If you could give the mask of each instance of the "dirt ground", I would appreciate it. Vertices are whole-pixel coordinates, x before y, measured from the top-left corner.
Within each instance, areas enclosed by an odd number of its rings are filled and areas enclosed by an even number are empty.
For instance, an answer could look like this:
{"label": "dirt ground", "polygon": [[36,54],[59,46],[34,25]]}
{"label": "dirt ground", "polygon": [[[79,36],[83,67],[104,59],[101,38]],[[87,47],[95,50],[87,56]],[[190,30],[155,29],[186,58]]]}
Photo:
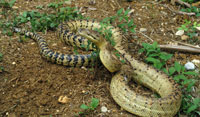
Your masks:
{"label": "dirt ground", "polygon": [[[0,72],[0,116],[65,116],[72,117],[81,111],[80,106],[82,104],[88,104],[91,100],[92,96],[100,100],[100,104],[96,110],[88,116],[103,117],[132,117],[133,115],[122,109],[114,101],[109,91],[109,85],[111,80],[112,74],[107,71],[102,65],[98,66],[97,72],[83,68],[75,68],[65,67],[48,62],[40,56],[38,45],[31,39],[20,44],[18,35],[10,37],[0,35],[0,51],[3,55],[3,60],[0,64],[0,66],[4,66],[5,70],[4,72]],[[109,16],[115,15],[116,11],[122,7],[126,9],[129,8],[133,10],[133,13],[129,16],[134,19],[134,22],[137,27],[136,30],[146,27],[147,31],[143,33],[160,44],[165,44],[173,41],[171,40],[181,41],[180,37],[175,36],[175,33],[180,25],[184,23],[184,19],[187,19],[199,22],[200,20],[194,17],[177,14],[169,10],[166,6],[178,10],[178,6],[174,6],[167,2],[158,3],[156,0],[133,0],[133,2],[118,1],[119,5],[113,0],[96,0],[96,3],[91,5],[85,0],[77,0],[72,2],[70,6],[75,7],[82,8],[81,12],[86,16],[99,20]],[[47,32],[47,34],[39,33],[41,35],[46,39],[51,49],[66,53],[72,53],[73,48],[66,46],[58,40],[54,32]],[[51,2],[55,2],[57,0],[17,0],[15,6],[19,12],[34,10],[37,5],[45,5]],[[145,58],[138,54],[139,47],[137,43],[146,42],[152,42],[143,35],[137,32],[136,34],[127,36],[129,40],[130,50],[136,58]],[[188,61],[195,59],[200,59],[199,55],[184,53],[172,52],[174,56],[171,62],[175,61],[179,61],[184,64]],[[63,104],[58,102],[60,96],[67,96],[67,103]],[[109,111],[105,113],[101,112],[101,107],[105,105]]]}

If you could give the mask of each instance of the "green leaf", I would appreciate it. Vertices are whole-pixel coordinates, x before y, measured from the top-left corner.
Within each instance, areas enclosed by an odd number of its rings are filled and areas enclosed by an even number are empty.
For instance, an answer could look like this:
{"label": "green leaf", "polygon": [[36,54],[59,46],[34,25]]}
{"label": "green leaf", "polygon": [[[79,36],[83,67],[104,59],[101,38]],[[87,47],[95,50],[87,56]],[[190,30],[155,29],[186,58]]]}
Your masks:
{"label": "green leaf", "polygon": [[2,66],[0,66],[0,70],[3,71],[4,71],[4,67]]}
{"label": "green leaf", "polygon": [[144,59],[148,62],[154,63],[158,61],[159,60],[151,57],[147,57],[149,58]]}
{"label": "green leaf", "polygon": [[191,105],[187,110],[187,114],[188,114],[193,111],[197,109],[199,107],[196,105]]}
{"label": "green leaf", "polygon": [[175,69],[174,67],[170,67],[169,70],[169,74],[170,76],[174,74],[176,70]]}
{"label": "green leaf", "polygon": [[170,59],[172,58],[170,57],[174,56],[172,54],[168,54],[164,52],[161,52],[159,56],[162,60],[166,61]]}
{"label": "green leaf", "polygon": [[181,69],[181,65],[177,62],[175,62],[174,66],[176,71],[180,73]]}
{"label": "green leaf", "polygon": [[28,13],[26,10],[25,12],[23,12],[22,16],[25,17],[27,17]]}
{"label": "green leaf", "polygon": [[130,31],[133,33],[135,33],[135,28],[131,28]]}
{"label": "green leaf", "polygon": [[131,27],[133,24],[133,19],[131,19],[127,25],[129,26],[127,27]]}
{"label": "green leaf", "polygon": [[168,75],[169,75],[168,70],[165,68],[163,68],[162,71]]}
{"label": "green leaf", "polygon": [[175,77],[173,78],[176,82],[180,82],[181,79],[186,80],[186,77],[184,75],[180,74],[180,75],[173,76]]}
{"label": "green leaf", "polygon": [[195,84],[195,80],[191,79],[187,79],[189,80],[185,80],[184,83],[186,84],[187,82],[187,89],[185,89],[189,92],[193,91],[192,90],[192,88]]}
{"label": "green leaf", "polygon": [[96,98],[92,98],[92,100],[90,105],[94,110],[99,104],[99,99]]}
{"label": "green leaf", "polygon": [[198,75],[198,73],[191,71],[187,71],[189,72],[184,72],[185,75]]}
{"label": "green leaf", "polygon": [[121,22],[124,18],[123,17],[119,17],[119,22]]}
{"label": "green leaf", "polygon": [[142,53],[146,50],[143,48],[142,48],[137,52]]}
{"label": "green leaf", "polygon": [[80,106],[80,108],[86,110],[90,108],[86,105],[84,104],[83,104]]}
{"label": "green leaf", "polygon": [[9,2],[9,6],[12,7],[16,1],[17,0],[12,0]]}
{"label": "green leaf", "polygon": [[0,52],[0,58],[4,57],[3,56],[2,52],[1,54]]}
{"label": "green leaf", "polygon": [[154,49],[158,48],[158,46],[157,42],[153,42],[152,46],[153,46]]}
{"label": "green leaf", "polygon": [[131,9],[127,9],[124,13],[125,16],[127,16],[130,10]]}
{"label": "green leaf", "polygon": [[118,10],[117,13],[118,16],[122,14],[123,10],[123,8],[122,8]]}
{"label": "green leaf", "polygon": [[158,57],[160,55],[157,53],[151,53],[153,54],[149,54],[148,57]]}

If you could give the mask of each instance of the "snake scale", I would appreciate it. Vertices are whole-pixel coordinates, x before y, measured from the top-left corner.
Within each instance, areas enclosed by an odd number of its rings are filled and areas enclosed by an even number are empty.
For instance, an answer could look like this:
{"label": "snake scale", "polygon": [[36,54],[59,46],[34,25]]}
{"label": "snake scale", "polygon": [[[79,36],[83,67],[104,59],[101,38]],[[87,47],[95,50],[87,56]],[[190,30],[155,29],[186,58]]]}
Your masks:
{"label": "snake scale", "polygon": [[[85,29],[94,30],[99,28],[102,26],[99,22],[88,20],[76,20],[74,21],[70,21],[60,25],[58,30],[58,34],[61,40],[66,43],[75,46],[81,47],[82,44],[88,45],[88,39],[94,43],[100,49],[100,53],[99,53],[101,61],[107,69],[111,72],[116,72],[111,81],[110,90],[112,96],[117,103],[123,108],[129,112],[139,116],[158,117],[173,117],[178,111],[180,107],[181,103],[181,92],[178,86],[171,77],[169,77],[161,71],[156,70],[150,66],[133,58],[126,50],[124,45],[126,41],[122,37],[122,35],[119,29],[112,26],[108,26],[107,29],[111,29],[113,39],[116,43],[114,47],[110,47],[110,43],[104,39],[100,38],[96,39],[88,35],[80,33],[80,35],[73,33],[80,29]],[[77,67],[86,66],[93,62],[92,55],[71,55],[55,52],[49,49],[47,44],[45,40],[37,34],[17,28],[14,28],[14,31],[29,36],[35,40],[36,40],[39,45],[42,56],[48,60],[58,64]],[[126,77],[130,75],[132,79],[137,82],[158,93],[162,98],[154,98],[148,97],[138,94],[134,91],[127,85],[128,81]],[[113,51],[115,50],[121,55],[117,58]],[[125,60],[125,65],[119,60]],[[94,49],[91,46],[90,49]]]}

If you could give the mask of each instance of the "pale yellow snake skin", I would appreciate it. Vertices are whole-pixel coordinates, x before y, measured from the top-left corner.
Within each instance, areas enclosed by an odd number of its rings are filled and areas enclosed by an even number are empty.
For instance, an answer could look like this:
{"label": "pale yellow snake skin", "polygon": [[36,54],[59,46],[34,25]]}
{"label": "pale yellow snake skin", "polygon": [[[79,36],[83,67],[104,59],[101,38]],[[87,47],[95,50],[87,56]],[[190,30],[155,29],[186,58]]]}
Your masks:
{"label": "pale yellow snake skin", "polygon": [[[80,34],[94,42],[100,49],[100,58],[105,67],[111,72],[119,71],[112,79],[110,89],[111,94],[115,101],[123,108],[133,114],[141,116],[154,117],[173,117],[178,111],[180,107],[181,103],[181,92],[178,86],[173,79],[162,72],[154,69],[146,64],[135,59],[131,55],[127,53],[123,46],[125,42],[123,40],[119,29],[110,26],[107,28],[112,28],[112,36],[116,44],[114,48],[110,48],[110,44],[105,39],[95,40],[84,34]],[[125,78],[124,72],[130,72],[129,74],[134,77],[132,79],[143,85],[158,93],[162,98],[156,98],[146,97],[139,94],[130,89]],[[76,29],[81,27],[82,28],[88,28],[92,30],[96,28],[100,28],[100,24],[97,22],[91,22],[86,20],[84,21],[74,21],[70,22],[72,26],[71,27]],[[124,65],[118,61],[120,60],[125,60],[126,64],[132,66],[127,69],[123,69],[127,67],[119,68]],[[114,54],[116,49],[120,55],[120,59]]]}
{"label": "pale yellow snake skin", "polygon": [[[161,72],[156,70],[148,65],[133,58],[126,50],[126,40],[123,39],[119,29],[109,25],[106,29],[111,29],[112,37],[116,44],[113,48],[109,42],[101,37],[99,39],[95,39],[89,35],[86,35],[81,33],[79,34],[83,36],[95,43],[100,50],[100,58],[105,67],[111,72],[117,72],[112,79],[110,87],[110,91],[112,96],[117,103],[123,108],[129,112],[139,116],[156,117],[171,117],[175,115],[178,111],[180,107],[181,103],[181,92],[176,84],[172,78]],[[21,33],[31,37],[37,41],[39,45],[41,53],[46,59],[56,63],[68,66],[72,66],[76,67],[87,66],[91,63],[91,55],[71,55],[55,52],[48,48],[45,40],[37,34],[15,28],[15,32]],[[82,40],[82,37],[78,36],[74,33],[69,32],[72,31],[76,31],[81,28],[93,30],[101,28],[101,26],[99,22],[92,21],[88,20],[76,20],[74,21],[70,21],[60,26],[59,31],[59,35],[62,41],[71,45],[76,45],[80,47],[82,43],[83,44],[88,45],[86,40]],[[146,97],[136,93],[135,91],[131,90],[129,86],[127,85],[130,78],[158,93],[162,98],[156,98]],[[116,51],[120,56],[120,57],[116,56]],[[120,62],[124,59],[125,63]],[[63,29],[67,27],[67,30]],[[128,80],[125,79],[128,78]]]}

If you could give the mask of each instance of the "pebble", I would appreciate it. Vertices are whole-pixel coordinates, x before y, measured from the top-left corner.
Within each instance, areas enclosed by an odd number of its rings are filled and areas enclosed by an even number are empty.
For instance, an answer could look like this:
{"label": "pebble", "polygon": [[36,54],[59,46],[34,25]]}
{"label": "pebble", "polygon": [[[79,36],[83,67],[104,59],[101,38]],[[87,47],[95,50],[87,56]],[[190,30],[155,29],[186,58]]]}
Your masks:
{"label": "pebble", "polygon": [[184,34],[184,30],[178,30],[175,35],[180,36],[182,36]]}
{"label": "pebble", "polygon": [[55,44],[52,44],[52,46],[57,46],[57,43],[53,43]]}
{"label": "pebble", "polygon": [[148,30],[145,28],[140,28],[140,32],[146,32]]}
{"label": "pebble", "polygon": [[97,10],[97,8],[93,8],[91,7],[87,9],[93,11],[96,10]]}
{"label": "pebble", "polygon": [[200,64],[200,60],[194,59],[191,61],[194,63]]}
{"label": "pebble", "polygon": [[14,9],[18,9],[18,7],[16,6],[11,7]]}
{"label": "pebble", "polygon": [[195,59],[191,61],[193,62],[191,63],[193,63],[198,67],[200,67],[200,60]]}
{"label": "pebble", "polygon": [[196,27],[196,29],[200,31],[200,27]]}
{"label": "pebble", "polygon": [[191,62],[187,62],[184,66],[186,69],[187,70],[194,70],[195,69],[195,65]]}
{"label": "pebble", "polygon": [[65,4],[70,5],[71,4],[71,0],[67,0],[69,1],[65,1]]}
{"label": "pebble", "polygon": [[166,12],[162,11],[161,12],[162,14],[166,16],[168,15]]}
{"label": "pebble", "polygon": [[106,113],[108,111],[107,107],[103,106],[101,108],[101,112]]}
{"label": "pebble", "polygon": [[69,102],[70,100],[71,99],[66,96],[60,96],[58,100],[58,102],[63,103],[64,104]]}
{"label": "pebble", "polygon": [[181,38],[181,40],[186,40],[190,37],[186,35],[182,35]]}
{"label": "pebble", "polygon": [[13,65],[17,64],[15,63],[17,62],[12,62]]}

